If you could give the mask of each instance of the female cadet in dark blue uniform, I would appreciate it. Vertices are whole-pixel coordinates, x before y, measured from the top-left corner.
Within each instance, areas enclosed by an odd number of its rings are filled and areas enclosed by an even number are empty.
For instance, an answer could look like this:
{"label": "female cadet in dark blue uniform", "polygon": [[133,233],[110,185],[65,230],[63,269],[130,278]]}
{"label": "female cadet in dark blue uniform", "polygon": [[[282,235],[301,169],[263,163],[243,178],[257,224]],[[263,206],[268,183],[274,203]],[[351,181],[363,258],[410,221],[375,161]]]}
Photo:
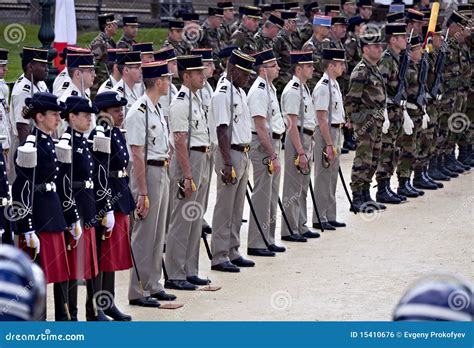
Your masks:
{"label": "female cadet in dark blue uniform", "polygon": [[[66,320],[70,318],[67,306],[67,288],[69,276],[69,271],[64,232],[67,224],[63,214],[63,203],[55,188],[60,184],[59,165],[56,153],[60,152],[67,157],[68,149],[71,156],[70,149],[59,144],[55,146],[50,134],[56,129],[60,122],[59,112],[65,110],[65,104],[58,101],[56,96],[49,93],[42,92],[34,94],[31,98],[26,98],[23,114],[26,119],[34,119],[36,126],[23,145],[17,148],[15,166],[17,175],[12,187],[13,206],[7,213],[11,220],[16,221],[16,233],[21,234],[20,247],[26,249],[30,248],[35,250],[33,257],[41,266],[44,272],[47,283],[54,283],[55,315],[56,320]],[[71,211],[74,222],[78,217],[73,203]]]}
{"label": "female cadet in dark blue uniform", "polygon": [[[111,147],[109,155],[102,152],[93,151],[95,157],[108,172],[108,182],[112,197],[111,203],[114,211],[115,221],[112,233],[104,233],[99,254],[99,268],[102,273],[102,289],[111,295],[109,308],[104,308],[105,314],[119,321],[131,321],[131,316],[123,314],[114,304],[115,272],[132,268],[132,261],[129,234],[129,216],[135,208],[135,203],[129,187],[129,180],[127,169],[129,162],[129,153],[127,149],[124,132],[121,128],[124,119],[123,106],[127,104],[127,100],[114,91],[99,93],[94,102],[101,112],[97,117],[97,125],[104,128],[106,137],[110,137]],[[97,133],[94,129],[90,136],[92,140]]]}
{"label": "female cadet in dark blue uniform", "polygon": [[0,232],[1,242],[4,244],[13,244],[12,232],[11,225],[11,221],[5,217],[5,210],[11,201],[10,197],[9,186],[7,175],[7,168],[1,141],[6,139],[6,135],[0,135]]}
{"label": "female cadet in dark blue uniform", "polygon": [[[69,290],[69,304],[73,320],[77,320],[77,280],[85,279],[87,284],[86,317],[87,321],[108,321],[99,304],[103,301],[100,299],[101,281],[99,274],[97,252],[97,241],[101,241],[102,231],[96,228],[104,224],[107,231],[111,231],[114,224],[114,218],[112,209],[110,205],[110,191],[107,184],[107,179],[104,168],[96,172],[96,160],[91,152],[89,141],[83,134],[90,129],[92,113],[97,113],[97,108],[87,99],[77,96],[69,96],[66,101],[66,111],[62,113],[62,117],[69,123],[66,133],[71,135],[71,145],[73,154],[71,167],[65,177],[71,178],[70,183],[83,228],[83,234],[78,243],[71,243],[68,252],[68,258],[71,271]],[[96,135],[93,142],[96,148],[96,138],[99,144],[97,151],[110,151],[110,140]]]}

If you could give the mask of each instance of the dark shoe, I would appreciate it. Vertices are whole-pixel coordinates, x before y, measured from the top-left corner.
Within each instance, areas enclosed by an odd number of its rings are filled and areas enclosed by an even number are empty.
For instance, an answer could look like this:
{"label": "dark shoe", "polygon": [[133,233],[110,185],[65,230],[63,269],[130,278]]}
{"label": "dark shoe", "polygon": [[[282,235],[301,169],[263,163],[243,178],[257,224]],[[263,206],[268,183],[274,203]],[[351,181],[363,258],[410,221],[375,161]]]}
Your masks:
{"label": "dark shoe", "polygon": [[236,273],[240,272],[240,270],[237,266],[232,263],[228,261],[215,265],[211,266],[211,270],[214,270],[223,272],[227,272]]}
{"label": "dark shoe", "polygon": [[465,170],[458,166],[454,160],[454,155],[448,155],[444,157],[446,158],[445,159],[444,163],[446,168],[451,171],[456,173],[460,174],[464,172],[464,171]]}
{"label": "dark shoe", "polygon": [[160,292],[150,295],[154,298],[161,301],[172,301],[176,300],[177,297],[175,295],[166,293],[164,290],[160,291]]}
{"label": "dark shoe", "polygon": [[271,257],[276,256],[276,254],[274,252],[267,249],[261,248],[248,248],[247,250],[247,254],[252,256]]}
{"label": "dark shoe", "polygon": [[370,195],[370,189],[364,189],[363,192],[364,204],[367,206],[373,207],[373,209],[378,210],[385,210],[386,208],[386,206],[384,204],[378,203],[373,200]]}
{"label": "dark shoe", "polygon": [[202,232],[208,234],[212,234],[212,227],[210,225],[206,224],[202,226]]}
{"label": "dark shoe", "polygon": [[390,184],[386,186],[388,190],[391,194],[399,199],[400,199],[401,202],[406,201],[407,201],[407,197],[403,195],[401,195],[397,193],[392,190]]}
{"label": "dark shoe", "polygon": [[392,194],[388,186],[389,186],[389,181],[388,179],[384,179],[379,181],[377,187],[378,189],[376,195],[376,201],[379,203],[395,204],[399,204],[401,201],[401,199]]}
{"label": "dark shoe", "polygon": [[364,195],[362,191],[357,191],[353,192],[353,198],[352,203],[353,203],[350,208],[350,211],[357,212],[369,213],[373,213],[374,209],[373,208],[366,205],[364,201]]}
{"label": "dark shoe", "polygon": [[292,234],[294,235],[283,236],[280,238],[284,241],[293,242],[307,242],[307,239],[301,235],[297,233]]}
{"label": "dark shoe", "polygon": [[156,308],[160,307],[160,303],[155,299],[151,297],[146,297],[144,298],[137,299],[131,300],[129,300],[129,304],[133,306],[148,307],[152,307]]}
{"label": "dark shoe", "polygon": [[434,184],[427,180],[423,174],[423,173],[424,172],[416,170],[414,174],[413,185],[416,189],[421,189],[434,190],[438,189],[438,185]]}
{"label": "dark shoe", "polygon": [[443,181],[449,181],[450,177],[444,174],[439,170],[438,165],[438,161],[436,156],[434,156],[430,159],[428,171],[427,172],[430,178],[434,180]]}
{"label": "dark shoe", "polygon": [[417,189],[411,184],[410,180],[408,180],[406,185],[408,185],[412,191],[413,191],[417,192],[419,196],[423,196],[425,193],[425,192],[419,189]]}
{"label": "dark shoe", "polygon": [[104,310],[104,313],[111,318],[116,321],[131,321],[132,319],[133,318],[129,315],[123,313],[113,304],[111,307],[106,310]]}
{"label": "dark shoe", "polygon": [[346,223],[335,221],[328,221],[328,223],[334,227],[339,228],[346,227]]}
{"label": "dark shoe", "polygon": [[204,279],[197,277],[199,276],[190,276],[192,277],[187,277],[186,280],[190,283],[198,286],[202,286],[209,285],[211,282],[212,281],[208,279]]}
{"label": "dark shoe", "polygon": [[316,232],[308,231],[302,234],[303,237],[304,235],[304,237],[309,239],[312,238],[320,238],[320,234]]}
{"label": "dark shoe", "polygon": [[349,153],[349,149],[345,147],[342,147],[341,150],[341,154],[348,154]]}
{"label": "dark shoe", "polygon": [[442,188],[445,186],[442,183],[438,182],[437,182],[430,177],[427,170],[425,169],[422,173],[423,177],[429,182],[437,186],[437,188]]}
{"label": "dark shoe", "polygon": [[231,259],[231,263],[239,267],[254,267],[255,265],[256,264],[252,261],[247,259],[245,259],[241,256],[236,259],[232,260]]}
{"label": "dark shoe", "polygon": [[278,253],[281,253],[286,251],[286,248],[281,246],[278,246],[274,244],[270,245],[269,244],[268,250]]}
{"label": "dark shoe", "polygon": [[103,310],[98,308],[97,311],[97,315],[93,314],[86,314],[86,320],[89,321],[110,321],[110,320],[105,314]]}
{"label": "dark shoe", "polygon": [[465,171],[466,171],[470,170],[471,166],[469,165],[467,165],[457,159],[456,159],[454,155],[451,156],[453,156],[453,160],[457,166],[464,170]]}
{"label": "dark shoe", "polygon": [[321,224],[317,223],[313,223],[313,228],[321,230],[336,230],[335,226],[334,226],[328,222],[322,222]]}
{"label": "dark shoe", "polygon": [[168,280],[166,281],[165,282],[164,287],[168,289],[172,289],[188,291],[192,291],[197,289],[198,287],[195,285],[185,280]]}
{"label": "dark shoe", "polygon": [[399,181],[399,186],[396,192],[410,198],[415,198],[419,196],[418,192],[417,191],[413,191],[408,184],[408,179],[404,178],[400,178]]}
{"label": "dark shoe", "polygon": [[459,174],[450,170],[449,169],[446,165],[447,157],[448,156],[443,155],[439,155],[438,158],[438,167],[439,169],[443,174],[452,178],[460,176],[459,175]]}

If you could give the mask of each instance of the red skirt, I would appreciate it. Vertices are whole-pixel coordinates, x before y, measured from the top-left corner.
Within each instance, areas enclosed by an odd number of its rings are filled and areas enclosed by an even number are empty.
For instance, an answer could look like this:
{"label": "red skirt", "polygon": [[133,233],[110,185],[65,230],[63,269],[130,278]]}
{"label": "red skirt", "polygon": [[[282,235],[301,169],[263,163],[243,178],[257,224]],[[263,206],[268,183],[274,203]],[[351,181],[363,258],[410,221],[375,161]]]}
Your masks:
{"label": "red skirt", "polygon": [[119,212],[114,212],[115,224],[112,232],[110,236],[106,233],[106,239],[102,240],[101,247],[100,271],[107,272],[126,270],[132,268],[132,263],[131,250],[129,236],[129,216]]}
{"label": "red skirt", "polygon": [[70,280],[90,279],[98,274],[98,266],[95,227],[83,228],[83,234],[77,243],[71,236],[70,240],[71,250],[68,250],[67,255],[69,263],[70,273]]}
{"label": "red skirt", "polygon": [[[55,283],[68,281],[70,272],[68,262],[64,233],[65,232],[41,232],[37,234],[40,241],[40,253],[36,257],[39,257],[40,265],[45,275],[46,283]],[[20,247],[33,258],[35,257],[34,250],[26,246],[26,242],[22,233],[19,239]]]}

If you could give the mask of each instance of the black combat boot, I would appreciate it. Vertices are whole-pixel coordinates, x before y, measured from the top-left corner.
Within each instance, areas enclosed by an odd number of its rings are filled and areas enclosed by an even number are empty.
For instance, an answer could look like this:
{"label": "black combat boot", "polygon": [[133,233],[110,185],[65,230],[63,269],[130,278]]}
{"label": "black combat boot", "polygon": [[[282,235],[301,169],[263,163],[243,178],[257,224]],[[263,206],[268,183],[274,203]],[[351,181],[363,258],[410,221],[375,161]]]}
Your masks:
{"label": "black combat boot", "polygon": [[399,178],[399,186],[396,192],[410,198],[415,198],[419,196],[418,192],[411,189],[410,185],[409,184],[409,180],[406,178]]}
{"label": "black combat boot", "polygon": [[432,156],[434,157],[430,158],[428,170],[427,172],[430,178],[434,180],[445,181],[450,181],[450,176],[448,176],[444,174],[439,170],[438,165],[438,160],[437,156]]}
{"label": "black combat boot", "polygon": [[440,182],[438,182],[434,180],[429,176],[427,167],[425,166],[422,171],[422,174],[425,179],[426,180],[433,184],[434,184],[438,187],[436,188],[442,188],[445,186]]}
{"label": "black combat boot", "polygon": [[384,204],[378,203],[372,199],[372,198],[370,195],[370,189],[368,188],[364,189],[363,188],[364,201],[366,205],[372,207],[376,210],[385,210],[386,208],[386,206]]}
{"label": "black combat boot", "polygon": [[387,179],[382,179],[378,184],[378,189],[376,195],[376,201],[380,203],[394,204],[398,204],[402,201],[398,197],[392,194],[389,189],[389,180]]}
{"label": "black combat boot", "polygon": [[354,191],[353,194],[352,207],[351,205],[350,211],[360,212],[365,213],[372,213],[374,212],[374,208],[366,205],[364,199],[364,195],[362,191]]}
{"label": "black combat boot", "polygon": [[459,176],[460,175],[456,172],[451,171],[446,165],[446,157],[444,154],[440,154],[438,158],[438,167],[441,172],[445,175],[450,176],[448,177],[454,178]]}
{"label": "black combat boot", "polygon": [[439,187],[436,184],[431,182],[427,180],[423,174],[423,170],[415,170],[414,173],[413,185],[416,189],[420,189],[435,190]]}

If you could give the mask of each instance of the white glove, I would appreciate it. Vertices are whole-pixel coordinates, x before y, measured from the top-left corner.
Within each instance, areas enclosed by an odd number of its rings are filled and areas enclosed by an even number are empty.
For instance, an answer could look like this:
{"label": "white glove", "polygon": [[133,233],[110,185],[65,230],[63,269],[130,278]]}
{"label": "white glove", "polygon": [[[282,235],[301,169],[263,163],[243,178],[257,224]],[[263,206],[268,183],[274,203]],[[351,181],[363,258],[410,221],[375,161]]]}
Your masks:
{"label": "white glove", "polygon": [[410,135],[414,134],[413,133],[414,124],[407,111],[404,108],[403,114],[404,118],[403,123],[403,127],[405,134]]}
{"label": "white glove", "polygon": [[35,249],[37,254],[41,253],[40,252],[40,241],[38,237],[35,232],[36,231],[29,231],[24,234],[25,239],[28,247],[30,247]]}
{"label": "white glove", "polygon": [[71,225],[71,227],[69,231],[72,236],[74,240],[78,241],[81,237],[83,232],[81,225],[80,220],[77,221]]}
{"label": "white glove", "polygon": [[382,128],[382,132],[383,134],[387,134],[390,126],[390,122],[388,117],[388,113],[387,109],[384,109],[384,115],[383,113],[384,120]]}
{"label": "white glove", "polygon": [[426,129],[428,128],[428,124],[430,121],[430,119],[429,115],[425,112],[422,119],[422,129]]}
{"label": "white glove", "polygon": [[0,229],[0,239],[2,237],[5,231],[4,229]]}
{"label": "white glove", "polygon": [[102,224],[106,227],[106,231],[108,232],[111,232],[113,228],[115,223],[114,212],[112,211],[108,211],[106,214],[105,219],[105,223]]}

